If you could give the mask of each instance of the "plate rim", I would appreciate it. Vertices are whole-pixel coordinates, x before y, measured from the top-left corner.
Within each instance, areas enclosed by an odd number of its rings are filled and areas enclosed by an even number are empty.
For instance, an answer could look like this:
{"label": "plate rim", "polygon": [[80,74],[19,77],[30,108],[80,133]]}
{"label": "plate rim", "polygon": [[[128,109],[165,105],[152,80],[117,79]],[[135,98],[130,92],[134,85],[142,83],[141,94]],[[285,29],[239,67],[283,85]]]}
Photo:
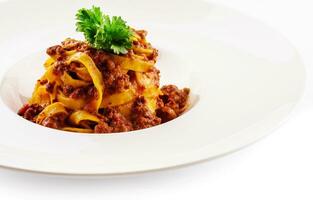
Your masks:
{"label": "plate rim", "polygon": [[[248,142],[240,142],[245,144],[243,145],[237,143],[238,148],[232,148],[232,150],[225,151],[224,153],[211,157],[202,159],[195,161],[184,162],[184,164],[179,164],[167,167],[163,167],[152,169],[142,170],[129,172],[113,173],[96,173],[98,172],[92,173],[73,173],[65,172],[67,173],[56,172],[41,170],[35,170],[22,168],[3,165],[0,162],[0,167],[11,170],[26,172],[29,172],[37,174],[43,174],[65,176],[114,176],[126,175],[139,174],[167,170],[175,169],[196,164],[201,163],[221,157],[240,150],[245,148],[253,144],[258,141],[267,136],[279,128],[290,119],[297,108],[298,108],[300,100],[303,99],[305,88],[306,90],[307,77],[306,73],[305,66],[298,51],[290,41],[282,34],[278,31],[266,24],[255,18],[245,14],[246,13],[239,12],[235,9],[232,8],[230,9],[246,17],[248,17],[258,22],[272,30],[274,30],[279,36],[283,38],[288,42],[289,46],[293,48],[298,57],[303,69],[303,83],[297,99],[290,109],[290,111],[285,116],[280,119],[279,123],[266,130],[262,131],[263,134],[256,138],[252,139]],[[209,3],[221,7],[225,7],[229,10],[229,7],[222,4],[216,3]],[[4,78],[0,76],[2,82]],[[3,75],[7,72],[5,72],[0,75]],[[0,2],[0,6],[3,2]]]}

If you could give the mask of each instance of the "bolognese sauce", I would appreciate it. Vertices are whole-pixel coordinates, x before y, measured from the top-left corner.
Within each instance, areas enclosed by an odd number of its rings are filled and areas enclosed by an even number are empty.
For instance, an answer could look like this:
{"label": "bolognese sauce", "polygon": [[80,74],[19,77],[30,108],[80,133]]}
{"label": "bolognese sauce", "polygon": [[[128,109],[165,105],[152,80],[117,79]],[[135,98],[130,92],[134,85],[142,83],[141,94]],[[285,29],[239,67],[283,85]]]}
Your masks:
{"label": "bolognese sauce", "polygon": [[167,85],[160,88],[160,72],[155,66],[158,54],[158,50],[154,48],[146,40],[147,32],[142,30],[133,30],[135,37],[132,43],[132,46],[128,53],[123,55],[118,55],[92,47],[88,42],[71,39],[67,39],[59,45],[53,46],[47,49],[48,58],[44,65],[46,72],[37,82],[32,96],[28,102],[19,110],[18,114],[30,121],[48,127],[68,131],[90,133],[106,133],[123,132],[147,128],[167,122],[174,119],[183,113],[187,107],[190,90],[187,88],[180,89],[173,85]]}

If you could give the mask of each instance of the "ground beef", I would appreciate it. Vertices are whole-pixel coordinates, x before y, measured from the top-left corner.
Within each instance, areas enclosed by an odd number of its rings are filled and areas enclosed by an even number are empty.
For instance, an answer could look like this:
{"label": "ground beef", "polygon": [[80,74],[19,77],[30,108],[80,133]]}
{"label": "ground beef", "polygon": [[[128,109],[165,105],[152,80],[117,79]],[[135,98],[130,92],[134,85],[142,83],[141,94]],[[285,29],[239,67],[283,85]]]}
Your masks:
{"label": "ground beef", "polygon": [[161,95],[160,96],[161,102],[158,102],[158,108],[156,111],[157,116],[161,118],[162,119],[162,123],[164,123],[171,120],[176,118],[177,117],[185,110],[187,103],[190,91],[187,87],[181,90],[176,87],[176,86],[172,85],[162,86],[161,90],[163,94]]}
{"label": "ground beef", "polygon": [[129,75],[122,70],[120,66],[116,64],[111,60],[107,60],[106,62],[101,65],[100,69],[102,73],[103,78],[106,90],[105,93],[111,94],[118,93],[119,93],[129,88],[131,84]]}
{"label": "ground beef", "polygon": [[152,54],[151,55],[147,57],[147,59],[154,62],[155,63],[156,63],[158,55],[158,50],[154,49],[152,50],[154,50]]}
{"label": "ground beef", "polygon": [[87,97],[86,93],[86,89],[84,88],[77,88],[73,90],[73,91],[69,96],[70,98],[77,99],[85,99]]}
{"label": "ground beef", "polygon": [[160,97],[162,100],[165,106],[169,107],[175,111],[178,115],[181,114],[186,106],[188,99],[190,91],[190,89],[186,88],[180,90],[177,86],[173,85],[166,85],[161,88],[162,93],[163,93]]}
{"label": "ground beef", "polygon": [[96,88],[93,86],[89,86],[87,89],[87,97],[90,98],[94,99],[98,97],[98,93]]}
{"label": "ground beef", "polygon": [[108,125],[108,124],[104,122],[101,122],[99,123],[95,126],[94,131],[96,133],[111,133],[113,132],[113,128]]}
{"label": "ground beef", "polygon": [[50,93],[53,93],[54,88],[55,84],[55,83],[48,82],[47,84],[46,82],[46,91]]}
{"label": "ground beef", "polygon": [[117,67],[115,63],[111,60],[107,60],[106,63],[106,67],[108,71],[114,71]]}
{"label": "ground beef", "polygon": [[63,89],[63,93],[67,96],[74,99],[84,99],[88,100],[97,98],[98,92],[97,94],[97,90],[92,84],[91,86],[76,88],[74,88],[70,86],[64,86]]}
{"label": "ground beef", "polygon": [[64,74],[62,73],[69,71],[69,65],[68,65],[63,61],[57,61],[57,63],[56,61],[53,69],[53,73],[58,76],[60,76]]}
{"label": "ground beef", "polygon": [[93,86],[88,86],[90,87],[83,88],[83,92],[84,92],[85,99],[87,102],[83,109],[88,112],[92,113],[94,112],[95,104],[97,102],[95,102],[98,96],[98,94],[97,89]]}
{"label": "ground beef", "polygon": [[127,120],[124,116],[115,109],[109,108],[108,108],[105,113],[105,115],[107,122],[109,125],[109,126],[113,128],[113,132],[124,132],[133,130],[133,128],[131,122]]}
{"label": "ground beef", "polygon": [[73,39],[68,38],[67,40],[66,38],[66,40],[62,42],[62,45],[63,49],[67,50],[68,51],[74,50],[81,51],[81,52],[89,50],[90,48],[89,44],[85,42],[81,41],[80,41]]}
{"label": "ground beef", "polygon": [[23,116],[26,111],[30,106],[29,104],[25,104],[18,110],[17,114],[18,112],[18,115]]}
{"label": "ground beef", "polygon": [[25,104],[18,112],[18,114],[28,120],[33,121],[34,121],[34,119],[43,109],[43,107],[37,104],[28,105],[30,104]]}
{"label": "ground beef", "polygon": [[133,84],[135,83],[137,79],[136,80],[136,75],[135,71],[129,70],[127,73],[127,74],[129,77],[130,82]]}
{"label": "ground beef", "polygon": [[38,80],[38,81],[40,85],[44,85],[49,81],[45,79],[41,80]]}
{"label": "ground beef", "polygon": [[86,104],[83,108],[83,110],[88,111],[86,112],[93,113],[94,115],[95,109],[95,103],[97,102],[93,101],[90,101],[87,103]]}
{"label": "ground beef", "polygon": [[95,126],[95,133],[105,133],[120,132],[124,132],[133,130],[133,128],[131,122],[127,120],[124,116],[115,109],[111,108],[107,108],[104,112],[104,117],[103,122],[100,122],[99,124]]}
{"label": "ground beef", "polygon": [[70,96],[73,91],[74,91],[74,87],[73,87],[69,85],[63,85],[62,90],[63,94],[66,96]]}
{"label": "ground beef", "polygon": [[148,33],[146,30],[136,30],[136,32],[142,39],[146,37]]}
{"label": "ground beef", "polygon": [[171,108],[167,106],[163,106],[165,107],[162,107],[156,110],[156,114],[160,119],[161,117],[162,123],[164,123],[174,119],[178,117],[177,113]]}
{"label": "ground beef", "polygon": [[145,98],[141,96],[135,99],[132,109],[132,114],[131,118],[133,125],[133,127],[135,130],[147,128],[157,125],[161,123],[161,118],[158,117],[151,112],[146,105],[147,102],[146,102]]}
{"label": "ground beef", "polygon": [[54,57],[63,55],[65,52],[64,48],[60,45],[54,45],[56,46],[49,47],[46,52],[48,55]]}
{"label": "ground beef", "polygon": [[122,74],[116,78],[113,82],[110,88],[109,88],[111,93],[119,93],[129,88],[130,86],[130,80],[129,75],[125,74]]}
{"label": "ground beef", "polygon": [[64,127],[66,117],[68,116],[62,113],[61,114],[53,115],[55,116],[45,118],[42,122],[41,124],[46,127],[48,127],[56,129],[60,129]]}
{"label": "ground beef", "polygon": [[103,66],[106,62],[108,60],[112,57],[111,56],[109,53],[102,51],[94,49],[89,49],[89,50],[85,52],[91,57],[97,66]]}

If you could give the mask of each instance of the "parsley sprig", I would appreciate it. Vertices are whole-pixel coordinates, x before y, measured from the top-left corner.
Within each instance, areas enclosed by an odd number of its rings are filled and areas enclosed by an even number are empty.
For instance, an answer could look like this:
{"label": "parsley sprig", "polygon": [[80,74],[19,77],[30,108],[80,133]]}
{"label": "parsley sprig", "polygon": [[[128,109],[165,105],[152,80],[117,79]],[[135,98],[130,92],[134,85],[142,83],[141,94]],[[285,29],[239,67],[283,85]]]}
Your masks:
{"label": "parsley sprig", "polygon": [[93,47],[97,49],[101,49],[107,51],[117,54],[126,54],[132,45],[132,37],[133,33],[131,29],[122,18],[118,16],[114,16],[111,18],[103,13],[99,7],[94,6],[90,9],[83,8],[79,10],[76,15],[76,21],[77,19],[76,27],[78,32],[82,32],[84,34],[85,38]]}

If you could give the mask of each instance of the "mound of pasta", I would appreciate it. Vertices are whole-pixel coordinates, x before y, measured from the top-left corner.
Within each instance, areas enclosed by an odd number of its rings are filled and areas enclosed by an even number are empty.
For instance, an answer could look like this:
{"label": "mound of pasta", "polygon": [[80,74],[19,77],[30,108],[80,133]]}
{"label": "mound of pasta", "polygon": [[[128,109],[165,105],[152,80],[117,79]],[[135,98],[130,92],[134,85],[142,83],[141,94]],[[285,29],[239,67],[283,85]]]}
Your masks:
{"label": "mound of pasta", "polygon": [[48,59],[44,64],[45,72],[37,82],[32,96],[26,104],[17,113],[30,121],[48,127],[68,131],[86,133],[109,133],[130,131],[152,127],[176,118],[184,112],[188,104],[189,88],[179,89],[173,85],[168,85],[160,87],[159,82],[160,78],[159,71],[155,66],[158,52],[146,39],[146,31],[140,30],[133,30],[132,42],[131,47],[126,54],[117,54],[107,51],[96,49],[86,41],[80,41],[72,39],[67,39],[60,44],[47,49]]}

